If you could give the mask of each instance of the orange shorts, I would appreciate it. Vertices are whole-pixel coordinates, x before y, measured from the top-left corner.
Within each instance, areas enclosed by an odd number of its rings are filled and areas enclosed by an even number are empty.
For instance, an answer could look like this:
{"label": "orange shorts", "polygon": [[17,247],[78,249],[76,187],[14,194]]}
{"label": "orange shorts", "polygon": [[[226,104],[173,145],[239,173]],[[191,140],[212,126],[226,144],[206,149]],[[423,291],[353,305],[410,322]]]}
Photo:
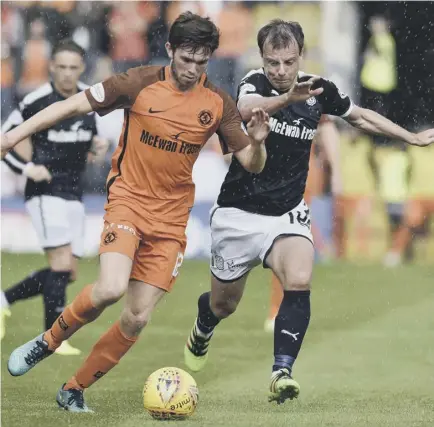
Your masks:
{"label": "orange shorts", "polygon": [[104,217],[104,227],[101,237],[99,254],[113,252],[124,254],[134,261],[130,278],[136,280],[144,282],[165,290],[170,291],[175,281],[182,263],[186,246],[185,226],[168,224],[147,218],[122,205],[109,208]]}

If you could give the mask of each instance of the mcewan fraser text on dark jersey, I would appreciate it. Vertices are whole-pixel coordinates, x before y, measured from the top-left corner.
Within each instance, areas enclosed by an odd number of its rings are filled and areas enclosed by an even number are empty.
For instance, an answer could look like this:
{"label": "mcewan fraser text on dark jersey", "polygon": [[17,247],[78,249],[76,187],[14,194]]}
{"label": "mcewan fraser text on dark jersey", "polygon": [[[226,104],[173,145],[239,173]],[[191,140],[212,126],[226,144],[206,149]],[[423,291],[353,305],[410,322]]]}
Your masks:
{"label": "mcewan fraser text on dark jersey", "polygon": [[[309,159],[312,141],[322,114],[334,115],[344,117],[350,113],[353,105],[349,97],[338,90],[334,83],[322,78],[314,87],[324,87],[323,93],[316,97],[311,97],[307,101],[291,104],[275,113],[270,119],[271,131],[266,141],[267,159],[264,169],[259,175],[246,172],[234,156],[220,192],[217,204],[226,207],[235,207],[250,212],[266,215],[280,216],[296,207],[303,197],[309,166]],[[241,82],[238,89],[238,100],[247,95],[254,94],[266,97],[277,96],[281,94],[271,85],[262,68],[248,73]],[[299,72],[298,81],[306,81],[313,76]]]}
{"label": "mcewan fraser text on dark jersey", "polygon": [[[78,116],[61,121],[49,129],[33,134],[31,138],[33,152],[32,159],[33,163],[46,166],[52,176],[52,181],[34,182],[28,178],[25,191],[26,200],[38,195],[49,195],[63,198],[69,200],[80,200],[83,192],[83,186],[82,179],[88,153],[91,147],[93,137],[97,134],[94,112],[89,114]],[[53,103],[64,100],[63,96],[56,91],[52,83],[47,83],[36,90],[28,94],[19,105],[17,109],[13,111],[2,127],[2,133],[9,131]],[[21,173],[25,163],[23,159],[13,151],[6,155],[5,161],[16,173]],[[79,91],[86,89],[86,85],[79,83],[78,87]]]}

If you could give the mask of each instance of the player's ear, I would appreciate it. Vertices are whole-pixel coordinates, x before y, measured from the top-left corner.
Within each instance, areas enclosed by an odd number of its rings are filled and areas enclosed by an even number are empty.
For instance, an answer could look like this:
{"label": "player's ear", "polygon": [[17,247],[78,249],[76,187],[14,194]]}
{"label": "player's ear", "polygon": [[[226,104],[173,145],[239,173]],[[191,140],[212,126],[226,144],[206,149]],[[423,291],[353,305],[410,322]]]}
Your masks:
{"label": "player's ear", "polygon": [[306,51],[304,46],[301,51],[299,56],[300,56],[301,59],[303,59]]}
{"label": "player's ear", "polygon": [[172,49],[171,44],[168,42],[166,42],[165,45],[166,50],[168,55],[171,61],[172,60],[173,60],[174,53]]}
{"label": "player's ear", "polygon": [[79,75],[83,74],[86,69],[86,65],[83,59],[81,66],[80,67],[80,73]]}

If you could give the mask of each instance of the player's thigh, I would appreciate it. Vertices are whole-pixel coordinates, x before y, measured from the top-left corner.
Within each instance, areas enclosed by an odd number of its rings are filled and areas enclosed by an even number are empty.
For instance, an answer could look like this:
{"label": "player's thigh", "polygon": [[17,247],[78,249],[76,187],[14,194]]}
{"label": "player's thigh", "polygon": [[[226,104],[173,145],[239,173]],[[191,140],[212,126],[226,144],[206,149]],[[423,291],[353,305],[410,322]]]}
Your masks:
{"label": "player's thigh", "polygon": [[121,316],[121,330],[128,336],[138,336],[140,332],[150,320],[153,309],[166,293],[166,291],[144,282],[134,280],[130,280],[126,296],[125,306]]}
{"label": "player's thigh", "polygon": [[146,241],[142,241],[137,251],[130,279],[146,283],[167,292],[171,291],[178,276],[183,262],[186,245],[186,239],[184,235],[177,238],[165,238],[161,237]]}
{"label": "player's thigh", "polygon": [[131,210],[122,206],[116,206],[109,209],[103,219],[105,220],[99,248],[100,260],[100,273],[99,278],[94,287],[94,294],[95,298],[99,298],[102,303],[112,303],[121,298],[126,291],[133,267],[136,262],[136,256],[140,241],[141,234],[137,226],[140,222],[140,218]]}
{"label": "player's thigh", "polygon": [[211,212],[211,254],[210,267],[212,275],[221,282],[230,284],[236,282],[248,273],[252,269],[261,263],[259,256],[271,222],[273,222],[273,218],[251,213],[236,208],[218,207]]}
{"label": "player's thigh", "polygon": [[70,228],[71,238],[71,247],[72,253],[75,257],[80,258],[84,255],[85,223],[85,211],[84,204],[79,201],[67,201],[68,215],[68,219]]}
{"label": "player's thigh", "polygon": [[249,273],[249,271],[240,278],[232,282],[223,282],[213,275],[211,275],[211,291],[210,304],[212,309],[215,314],[223,314],[223,317],[230,314],[235,311],[235,310],[242,298]]}
{"label": "player's thigh", "polygon": [[425,216],[426,212],[425,207],[423,201],[416,199],[412,199],[407,202],[405,207],[404,214],[404,225],[411,228],[415,228],[419,226],[423,223]]}
{"label": "player's thigh", "polygon": [[54,271],[72,271],[73,267],[73,259],[72,252],[70,244],[66,244],[58,247],[50,248],[46,248],[45,250],[50,268]]}
{"label": "player's thigh", "polygon": [[314,252],[313,239],[310,226],[310,211],[303,200],[300,204],[287,214],[281,216],[274,229],[269,234],[265,243],[261,258],[265,267],[271,268],[282,284],[285,289],[308,289],[311,280],[314,257]]}
{"label": "player's thigh", "polygon": [[427,208],[427,213],[430,215],[434,215],[434,196],[426,201]]}
{"label": "player's thigh", "polygon": [[68,218],[67,201],[61,198],[52,196],[40,195],[42,196],[36,196],[27,201],[25,205],[37,234],[40,243],[44,250],[53,249],[70,244],[72,238]]}
{"label": "player's thigh", "polygon": [[125,254],[116,252],[105,252],[100,254],[99,276],[92,289],[92,300],[97,308],[98,307],[107,306],[116,302],[124,295],[128,287],[129,280],[133,264],[133,260]]}
{"label": "player's thigh", "polygon": [[282,236],[275,241],[271,250],[266,259],[266,263],[278,277],[285,290],[298,290],[309,289],[312,276],[314,257],[314,248],[312,242],[302,236]]}
{"label": "player's thigh", "polygon": [[138,322],[143,321],[145,324],[149,319],[151,314],[155,307],[167,292],[165,290],[144,282],[136,280],[130,280],[126,296],[125,308],[128,312],[128,313],[134,317],[139,317]]}

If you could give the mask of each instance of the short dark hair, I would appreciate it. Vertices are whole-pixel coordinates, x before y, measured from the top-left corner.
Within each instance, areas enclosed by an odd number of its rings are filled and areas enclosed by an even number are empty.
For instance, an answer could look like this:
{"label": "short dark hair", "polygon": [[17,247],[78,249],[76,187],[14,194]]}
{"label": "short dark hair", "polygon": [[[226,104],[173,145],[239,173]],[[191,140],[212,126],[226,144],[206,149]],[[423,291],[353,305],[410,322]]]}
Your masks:
{"label": "short dark hair", "polygon": [[284,48],[294,43],[298,45],[300,55],[304,46],[304,34],[301,26],[298,22],[290,21],[286,21],[279,19],[275,19],[260,29],[257,36],[257,42],[262,56],[263,52],[263,49],[265,42],[269,42],[274,49]]}
{"label": "short dark hair", "polygon": [[205,18],[188,11],[179,15],[177,19],[173,23],[170,29],[168,40],[174,52],[178,48],[182,48],[195,53],[202,49],[208,54],[210,55],[218,48],[220,35],[218,28],[209,18]]}
{"label": "short dark hair", "polygon": [[51,57],[54,58],[56,54],[65,51],[73,52],[79,54],[83,59],[85,56],[85,50],[75,42],[71,39],[62,39],[53,47]]}

